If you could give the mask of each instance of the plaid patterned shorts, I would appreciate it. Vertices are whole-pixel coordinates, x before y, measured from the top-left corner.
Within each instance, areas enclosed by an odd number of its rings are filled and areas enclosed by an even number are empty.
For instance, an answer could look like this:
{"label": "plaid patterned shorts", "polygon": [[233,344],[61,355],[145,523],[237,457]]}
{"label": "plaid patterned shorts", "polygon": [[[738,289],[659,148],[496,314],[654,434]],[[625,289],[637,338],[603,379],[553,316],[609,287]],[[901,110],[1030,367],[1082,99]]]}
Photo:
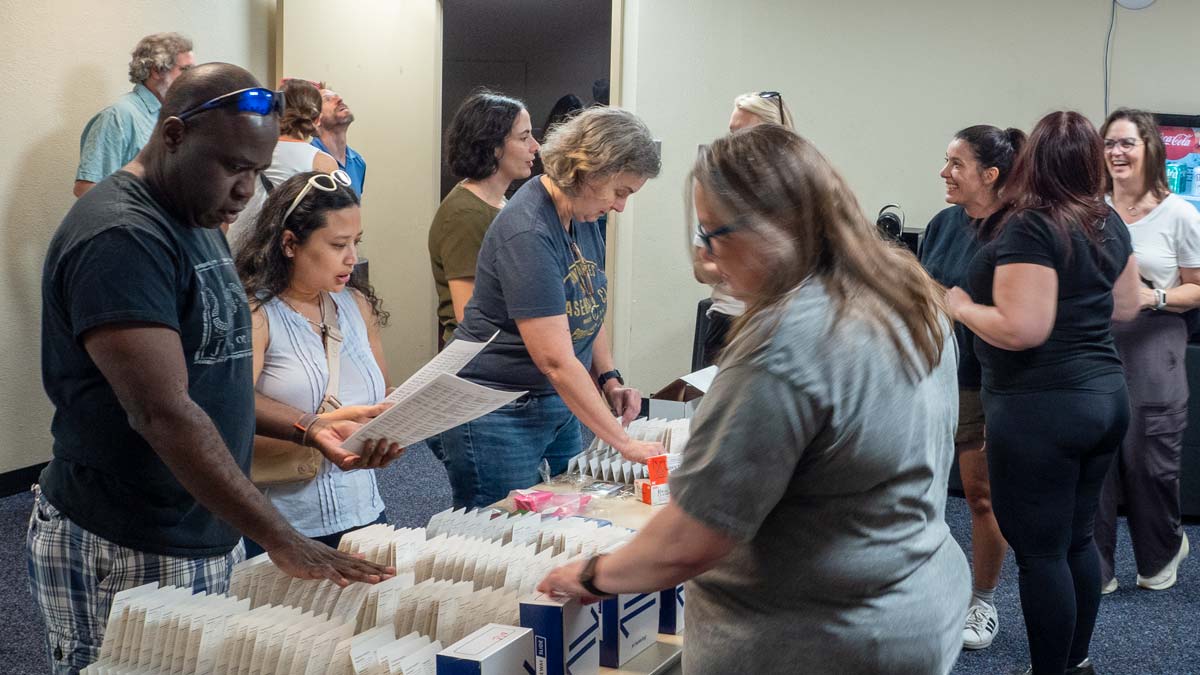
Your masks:
{"label": "plaid patterned shorts", "polygon": [[31,593],[47,628],[47,652],[54,675],[74,675],[98,658],[112,600],[116,592],[151,582],[190,588],[195,592],[222,593],[227,591],[232,567],[245,557],[241,542],[228,554],[205,558],[174,557],[141,552],[110,542],[83,529],[52,506],[35,486],[35,500],[27,535],[27,551]]}

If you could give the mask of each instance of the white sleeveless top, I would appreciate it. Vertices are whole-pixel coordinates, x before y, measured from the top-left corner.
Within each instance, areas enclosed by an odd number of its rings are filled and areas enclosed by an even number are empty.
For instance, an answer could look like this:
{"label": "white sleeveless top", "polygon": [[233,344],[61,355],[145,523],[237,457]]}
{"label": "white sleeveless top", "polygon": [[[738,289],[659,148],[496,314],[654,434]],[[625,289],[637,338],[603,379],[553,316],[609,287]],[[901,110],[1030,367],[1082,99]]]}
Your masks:
{"label": "white sleeveless top", "polygon": [[[262,492],[301,534],[310,537],[332,534],[375,521],[384,509],[373,470],[343,471],[325,459],[315,480],[264,487]],[[323,400],[328,380],[328,369],[322,340],[306,319],[275,297],[263,304],[269,327],[269,339],[262,371],[256,384],[256,391],[302,411],[314,412]],[[336,322],[344,337],[340,352],[340,380],[337,395],[343,405],[369,405],[381,401],[385,395],[385,381],[369,345],[366,324],[351,290],[347,288],[331,296],[338,310]]]}
{"label": "white sleeveless top", "polygon": [[[312,171],[314,157],[322,151],[306,142],[279,140],[273,151],[272,165],[262,173],[276,187],[298,173]],[[260,179],[255,184],[255,192],[235,222],[230,225],[227,235],[231,250],[236,254],[241,245],[241,240],[253,225],[266,200],[267,193]]]}

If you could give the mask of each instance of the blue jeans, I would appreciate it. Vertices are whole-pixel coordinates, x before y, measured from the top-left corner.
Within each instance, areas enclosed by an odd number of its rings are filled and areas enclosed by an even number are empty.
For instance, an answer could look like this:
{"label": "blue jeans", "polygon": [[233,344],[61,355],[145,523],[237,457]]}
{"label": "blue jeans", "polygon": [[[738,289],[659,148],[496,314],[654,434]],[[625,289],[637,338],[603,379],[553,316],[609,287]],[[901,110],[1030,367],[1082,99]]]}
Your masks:
{"label": "blue jeans", "polygon": [[527,395],[478,419],[440,434],[442,459],[449,475],[455,508],[486,507],[506,497],[511,490],[527,488],[542,482],[537,469],[544,458],[549,462],[551,476],[565,471],[570,459],[581,451],[582,440],[579,421],[557,394]]}

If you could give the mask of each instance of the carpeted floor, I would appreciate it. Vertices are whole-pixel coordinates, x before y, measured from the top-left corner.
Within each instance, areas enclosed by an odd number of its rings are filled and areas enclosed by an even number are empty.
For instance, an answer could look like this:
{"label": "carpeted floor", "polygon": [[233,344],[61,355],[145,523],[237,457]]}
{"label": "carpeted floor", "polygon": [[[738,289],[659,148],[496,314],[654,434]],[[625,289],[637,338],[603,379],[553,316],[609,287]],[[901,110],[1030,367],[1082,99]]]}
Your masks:
{"label": "carpeted floor", "polygon": [[[1127,531],[1122,521],[1119,568],[1120,589],[1103,601],[1092,647],[1092,658],[1102,675],[1200,674],[1200,554],[1182,564],[1179,584],[1166,592],[1150,592],[1136,589]],[[28,493],[0,499],[0,608],[0,674],[26,675],[48,672],[42,648],[42,627],[28,594],[24,548],[25,531],[32,500]],[[449,486],[443,469],[422,444],[412,448],[395,465],[379,473],[380,486],[392,523],[404,526],[423,526],[431,515],[450,506]],[[990,649],[963,653],[952,673],[966,675],[1007,673],[1028,663],[1027,648],[1017,595],[1015,566],[1010,554],[997,595],[1002,630]],[[946,517],[957,539],[969,553],[969,514],[963,499],[950,498]],[[1191,541],[1200,546],[1200,524],[1186,527]]]}

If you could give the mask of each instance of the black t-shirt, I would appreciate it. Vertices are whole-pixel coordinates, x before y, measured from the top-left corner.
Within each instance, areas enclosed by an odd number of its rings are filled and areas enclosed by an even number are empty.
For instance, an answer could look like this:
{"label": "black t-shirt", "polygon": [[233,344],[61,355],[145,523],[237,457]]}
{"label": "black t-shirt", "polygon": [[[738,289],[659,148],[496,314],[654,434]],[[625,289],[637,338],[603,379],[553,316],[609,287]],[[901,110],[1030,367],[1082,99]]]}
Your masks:
{"label": "black t-shirt", "polygon": [[248,471],[255,423],[250,315],[244,292],[221,231],[182,226],[154,201],[144,182],[128,172],[116,172],[77,201],[52,239],[43,269],[42,364],[44,386],[55,409],[52,425],[53,458],[39,480],[48,500],[84,529],[119,544],[150,553],[195,557],[224,554],[236,545],[240,534],[195,501],[130,423],[114,392],[83,347],[82,335],[100,325],[141,322],[164,325],[179,332],[186,364],[189,396],[212,420],[240,467]]}
{"label": "black t-shirt", "polygon": [[1058,279],[1057,310],[1053,329],[1045,343],[1029,350],[1009,351],[995,347],[976,336],[976,352],[983,366],[983,384],[988,390],[1003,393],[1042,391],[1077,387],[1098,376],[1122,372],[1122,365],[1115,349],[1110,329],[1113,306],[1112,289],[1132,252],[1129,231],[1116,213],[1110,212],[1101,229],[1098,244],[1092,242],[1080,231],[1072,230],[1069,247],[1053,231],[1044,216],[1027,210],[1009,220],[998,237],[981,248],[970,265],[968,291],[975,302],[987,305],[993,304],[993,279],[996,266],[1020,263],[1035,264],[1056,269]]}
{"label": "black t-shirt", "polygon": [[[981,233],[988,231],[1004,216],[1005,211],[1001,210],[984,220],[971,219],[962,206],[954,205],[942,210],[928,223],[919,252],[920,262],[933,279],[947,288],[967,286],[969,265],[982,245]],[[978,390],[981,385],[981,366],[974,350],[974,334],[962,323],[956,322],[954,326],[959,355],[958,382],[960,388]]]}

